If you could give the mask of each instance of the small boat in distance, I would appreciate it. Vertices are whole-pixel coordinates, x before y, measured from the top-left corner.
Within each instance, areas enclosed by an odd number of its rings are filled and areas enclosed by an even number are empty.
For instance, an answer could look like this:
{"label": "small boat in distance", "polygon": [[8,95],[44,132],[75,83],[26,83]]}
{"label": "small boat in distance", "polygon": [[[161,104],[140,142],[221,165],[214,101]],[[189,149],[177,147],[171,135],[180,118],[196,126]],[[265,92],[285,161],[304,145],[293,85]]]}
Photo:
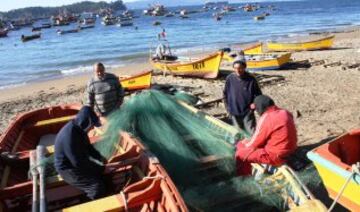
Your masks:
{"label": "small boat in distance", "polygon": [[57,33],[60,35],[72,33],[76,33],[80,31],[80,28],[76,28],[78,29],[63,30],[57,30]]}
{"label": "small boat in distance", "polygon": [[81,30],[86,29],[94,28],[96,26],[94,24],[91,24],[87,25],[80,25],[79,27]]}
{"label": "small boat in distance", "polygon": [[39,33],[37,34],[30,35],[28,36],[22,35],[21,38],[22,42],[26,42],[31,40],[38,39],[41,37],[41,33]]}
{"label": "small boat in distance", "polygon": [[132,18],[124,17],[122,17],[118,19],[118,24],[116,25],[120,27],[133,26],[133,22]]}
{"label": "small boat in distance", "polygon": [[41,31],[42,27],[41,26],[39,27],[32,27],[32,32],[39,31]]}
{"label": "small boat in distance", "polygon": [[258,21],[259,20],[265,20],[265,17],[267,16],[263,15],[259,15],[261,16],[256,16],[255,15],[254,20]]}
{"label": "small boat in distance", "polygon": [[0,37],[7,37],[8,30],[6,29],[0,29]]}

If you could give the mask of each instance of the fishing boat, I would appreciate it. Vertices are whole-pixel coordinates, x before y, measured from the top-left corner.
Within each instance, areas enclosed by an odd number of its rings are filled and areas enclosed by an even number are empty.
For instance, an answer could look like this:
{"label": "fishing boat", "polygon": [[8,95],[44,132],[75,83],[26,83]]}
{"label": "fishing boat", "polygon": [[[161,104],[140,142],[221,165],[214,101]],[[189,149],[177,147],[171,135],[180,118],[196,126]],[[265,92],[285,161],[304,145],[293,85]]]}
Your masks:
{"label": "fishing boat", "polygon": [[295,42],[291,43],[283,42],[268,42],[267,45],[267,49],[270,51],[302,51],[315,50],[319,50],[328,49],[332,47],[334,38],[336,36],[331,36],[320,39],[304,42]]}
{"label": "fishing boat", "polygon": [[[263,44],[261,43],[257,43],[248,47],[242,48],[241,51],[243,51],[245,55],[250,55],[261,54],[265,53],[263,51]],[[231,50],[233,49],[226,48],[227,51],[224,52],[224,56],[223,59],[229,62],[233,61],[234,55],[237,53]]]}
{"label": "fishing boat", "polygon": [[[50,175],[46,177],[46,206],[49,211],[59,210],[70,211],[98,211],[121,210],[146,211],[146,209],[152,211],[188,211],[184,202],[177,189],[166,172],[160,164],[156,157],[150,152],[136,139],[124,132],[120,132],[119,145],[116,153],[111,157],[106,165],[104,175],[110,178],[113,186],[107,197],[97,200],[89,202],[84,202],[84,194],[74,187],[67,184],[57,175]],[[47,136],[45,145],[47,145],[47,155],[52,154],[53,150],[53,143],[48,142],[50,136],[55,134],[70,120],[74,117],[80,108],[80,105],[69,105],[65,106],[56,106],[37,110],[25,113],[17,117],[0,138],[0,149],[2,157],[6,151],[19,156],[18,158],[12,157],[13,163],[6,161],[0,162],[0,170],[2,170],[0,194],[0,207],[6,211],[22,211],[31,210],[32,204],[31,198],[34,184],[27,176],[29,165],[29,158],[32,154],[31,150],[41,143],[43,138]],[[89,137],[92,143],[99,141],[99,137]]]}
{"label": "fishing boat", "polygon": [[120,27],[133,26],[133,22],[132,18],[126,17],[122,17],[118,19],[118,24],[116,25]]}
{"label": "fishing boat", "polygon": [[51,28],[51,24],[49,23],[43,23],[41,27],[41,28],[46,29],[47,28]]}
{"label": "fishing boat", "polygon": [[26,42],[31,40],[38,39],[42,36],[41,35],[40,33],[31,35],[27,36],[23,35],[21,37],[22,42]]}
{"label": "fishing boat", "polygon": [[259,15],[261,16],[256,16],[255,15],[254,20],[258,21],[259,20],[265,20],[265,15]]}
{"label": "fishing boat", "polygon": [[57,33],[60,35],[72,33],[76,33],[80,32],[80,28],[76,28],[78,29],[63,30],[57,30]]}
{"label": "fishing boat", "polygon": [[152,75],[152,71],[148,71],[132,76],[120,76],[120,82],[122,86],[125,90],[130,91],[144,89],[150,88],[151,84]]}
{"label": "fishing boat", "polygon": [[6,37],[8,32],[8,30],[6,29],[0,29],[0,37]]}
{"label": "fishing boat", "polygon": [[358,129],[344,134],[314,149],[307,154],[308,158],[313,162],[327,190],[330,197],[351,211],[360,211],[360,157],[360,129]]}
{"label": "fishing boat", "polygon": [[220,64],[223,56],[223,51],[218,52],[214,53],[199,59],[192,58],[188,58],[178,59],[174,61],[158,60],[150,59],[150,62],[154,68],[162,71],[165,73],[169,73],[174,75],[185,76],[198,77],[212,79],[216,78],[218,76]]}
{"label": "fishing boat", "polygon": [[[291,53],[286,53],[282,54],[245,54],[246,63],[247,65],[247,69],[251,71],[275,70],[279,69],[284,66],[284,65],[290,61]],[[226,61],[229,62],[233,62],[236,56],[237,55],[232,55],[226,54]]]}
{"label": "fishing boat", "polygon": [[91,24],[87,25],[80,25],[80,28],[81,30],[93,28],[96,26],[94,24]]}
{"label": "fishing boat", "polygon": [[32,32],[39,31],[41,31],[42,27],[41,26],[39,27],[32,27]]}
{"label": "fishing boat", "polygon": [[103,25],[107,26],[111,25],[115,25],[117,22],[116,17],[110,16],[108,16],[108,15],[104,17],[102,23]]}

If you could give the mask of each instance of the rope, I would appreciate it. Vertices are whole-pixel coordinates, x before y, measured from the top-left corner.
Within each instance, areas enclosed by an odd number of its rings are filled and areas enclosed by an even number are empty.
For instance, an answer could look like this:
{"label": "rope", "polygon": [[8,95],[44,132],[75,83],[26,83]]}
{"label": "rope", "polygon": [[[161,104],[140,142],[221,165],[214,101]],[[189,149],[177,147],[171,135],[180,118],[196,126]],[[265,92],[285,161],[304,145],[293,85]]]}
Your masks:
{"label": "rope", "polygon": [[122,190],[120,193],[120,194],[122,198],[124,203],[125,211],[128,212],[128,206],[125,194]]}
{"label": "rope", "polygon": [[352,165],[352,170],[351,174],[347,179],[345,183],[342,187],[340,191],[334,200],[332,204],[328,210],[328,212],[331,212],[342,195],[345,189],[351,180],[356,174],[359,175],[360,175],[360,162],[356,162],[358,163]]}
{"label": "rope", "polygon": [[152,177],[148,176],[147,176],[142,179],[165,179],[165,177],[161,175],[157,175]]}

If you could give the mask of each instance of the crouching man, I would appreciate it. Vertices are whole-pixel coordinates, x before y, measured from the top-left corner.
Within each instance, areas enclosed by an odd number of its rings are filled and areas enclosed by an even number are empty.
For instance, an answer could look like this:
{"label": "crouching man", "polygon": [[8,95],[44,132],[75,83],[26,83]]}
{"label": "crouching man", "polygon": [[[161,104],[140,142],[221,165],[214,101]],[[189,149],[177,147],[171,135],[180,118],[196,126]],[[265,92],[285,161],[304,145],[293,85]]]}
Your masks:
{"label": "crouching man", "polygon": [[84,106],[77,115],[75,119],[66,124],[60,131],[57,136],[55,142],[55,168],[62,178],[69,184],[76,187],[86,193],[87,197],[92,200],[103,197],[106,193],[106,189],[105,182],[103,178],[104,167],[101,163],[106,163],[106,159],[91,145],[89,138],[87,134],[94,126],[100,126],[99,119],[90,107]]}
{"label": "crouching man", "polygon": [[254,135],[248,140],[245,139],[238,142],[235,156],[237,167],[237,175],[251,175],[251,163],[256,163],[267,164],[277,166],[284,164],[292,153],[294,153],[297,147],[297,136],[293,116],[286,110],[277,107],[274,102],[270,97],[263,95],[259,95],[254,100],[252,107],[260,116]]}

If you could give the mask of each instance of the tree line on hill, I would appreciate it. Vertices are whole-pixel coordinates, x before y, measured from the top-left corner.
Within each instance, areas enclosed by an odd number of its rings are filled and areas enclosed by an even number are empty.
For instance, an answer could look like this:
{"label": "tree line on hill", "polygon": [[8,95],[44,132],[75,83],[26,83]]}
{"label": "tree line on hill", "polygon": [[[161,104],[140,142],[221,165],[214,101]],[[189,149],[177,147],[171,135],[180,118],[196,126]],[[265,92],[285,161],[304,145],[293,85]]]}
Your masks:
{"label": "tree line on hill", "polygon": [[109,3],[103,1],[99,2],[84,1],[82,2],[56,7],[31,7],[12,10],[5,12],[0,12],[0,19],[6,20],[21,19],[35,19],[48,18],[52,16],[55,16],[61,13],[80,14],[84,12],[90,12],[97,13],[103,9],[110,9],[114,11],[123,10],[127,9],[122,0],[116,0],[116,1]]}

